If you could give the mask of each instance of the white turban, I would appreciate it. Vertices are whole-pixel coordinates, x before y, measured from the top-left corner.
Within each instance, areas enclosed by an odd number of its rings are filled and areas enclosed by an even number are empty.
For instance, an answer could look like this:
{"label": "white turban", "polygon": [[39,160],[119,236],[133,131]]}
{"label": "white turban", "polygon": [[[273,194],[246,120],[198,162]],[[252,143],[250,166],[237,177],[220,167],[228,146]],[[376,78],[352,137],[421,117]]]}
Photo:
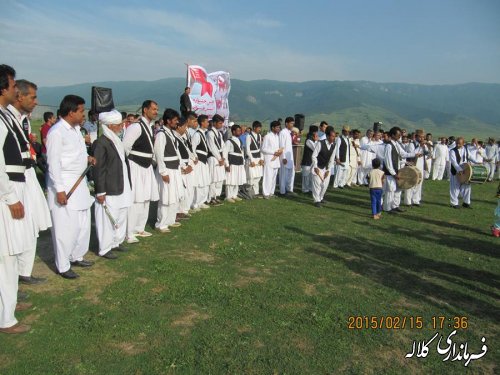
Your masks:
{"label": "white turban", "polygon": [[122,123],[122,116],[120,112],[115,109],[109,112],[103,112],[99,114],[99,120],[102,124],[109,125],[114,125]]}

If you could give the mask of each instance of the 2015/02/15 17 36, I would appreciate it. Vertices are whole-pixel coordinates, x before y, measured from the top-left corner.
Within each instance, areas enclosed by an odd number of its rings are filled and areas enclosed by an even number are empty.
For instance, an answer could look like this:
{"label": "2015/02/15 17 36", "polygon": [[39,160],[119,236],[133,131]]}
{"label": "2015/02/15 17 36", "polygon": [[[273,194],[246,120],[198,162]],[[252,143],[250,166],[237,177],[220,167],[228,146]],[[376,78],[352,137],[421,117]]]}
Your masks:
{"label": "2015/02/15 17 36", "polygon": [[464,316],[453,316],[449,317],[445,316],[433,316],[429,318],[425,318],[422,316],[415,316],[383,315],[381,316],[349,316],[348,319],[347,328],[355,330],[368,329],[376,330],[377,329],[392,329],[396,330],[401,329],[434,329],[432,330],[449,328],[458,329],[468,329],[468,317]]}

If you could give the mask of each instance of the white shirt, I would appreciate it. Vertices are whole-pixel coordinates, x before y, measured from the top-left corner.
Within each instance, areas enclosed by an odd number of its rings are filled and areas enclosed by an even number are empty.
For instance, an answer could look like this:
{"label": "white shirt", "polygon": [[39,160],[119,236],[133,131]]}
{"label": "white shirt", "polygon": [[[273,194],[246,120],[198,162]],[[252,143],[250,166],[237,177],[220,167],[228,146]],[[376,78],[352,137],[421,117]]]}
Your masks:
{"label": "white shirt", "polygon": [[[459,172],[463,171],[463,170],[459,164],[458,164],[455,152],[452,148],[449,153],[449,157],[451,165],[454,167],[457,172]],[[466,151],[465,146],[458,149],[458,152],[460,156],[460,163],[462,164],[468,162],[464,160],[466,153]],[[476,163],[476,161],[468,152],[468,158],[470,162]]]}
{"label": "white shirt", "polygon": [[350,165],[350,138],[347,136],[342,135],[339,137],[337,137],[336,142],[336,147],[337,145],[335,158],[341,159],[340,158],[340,146],[342,142],[342,138],[347,145],[346,150],[346,158],[345,162],[341,163],[346,167]]}
{"label": "white shirt", "polygon": [[401,162],[402,158],[411,158],[415,157],[415,152],[406,152],[403,148],[400,143],[392,140],[387,145],[386,143],[384,153],[384,164],[391,175],[395,177],[396,173],[394,167],[392,163],[392,148],[395,147],[398,153],[400,162]]}
{"label": "white shirt", "polygon": [[[182,159],[176,143],[175,138],[170,128],[164,128],[164,132],[162,131],[158,131],[155,137],[154,146],[154,153],[156,158],[157,164],[158,172],[161,176],[165,176],[169,174],[168,171],[169,169],[166,167],[164,158],[165,156],[165,147],[167,143],[166,137],[169,137],[174,146],[178,160],[181,161]],[[169,155],[169,157],[173,157],[176,155]],[[180,163],[179,168],[180,170]]]}
{"label": "white shirt", "polygon": [[282,166],[289,169],[294,168],[293,147],[292,142],[291,131],[285,128],[280,131],[279,136],[279,147],[284,149],[280,157],[281,160],[287,160],[287,164]]}
{"label": "white shirt", "polygon": [[444,162],[449,160],[449,153],[448,146],[440,143],[435,146],[433,152],[433,158],[436,159],[436,162],[440,162],[438,161]]}
{"label": "white shirt", "polygon": [[265,166],[275,169],[280,167],[280,157],[274,157],[274,153],[279,150],[280,146],[279,136],[271,131],[264,136],[261,149],[262,153],[264,156]]}
{"label": "white shirt", "polygon": [[[80,131],[80,126],[72,126],[63,119],[61,119],[49,129],[47,140],[47,160],[49,167],[49,173],[48,186],[49,190],[48,199],[49,208],[53,208],[57,205],[56,198],[56,192],[64,192],[68,193],[76,181],[84,171],[88,164],[88,158],[86,145]],[[93,201],[87,186],[86,176],[78,186],[71,197],[68,201],[67,207],[74,210],[83,210],[88,209],[92,205]]]}
{"label": "white shirt", "polygon": [[494,145],[487,144],[485,148],[484,158],[486,159],[485,161],[492,163],[499,161],[499,152],[498,145],[496,144],[492,144]]}

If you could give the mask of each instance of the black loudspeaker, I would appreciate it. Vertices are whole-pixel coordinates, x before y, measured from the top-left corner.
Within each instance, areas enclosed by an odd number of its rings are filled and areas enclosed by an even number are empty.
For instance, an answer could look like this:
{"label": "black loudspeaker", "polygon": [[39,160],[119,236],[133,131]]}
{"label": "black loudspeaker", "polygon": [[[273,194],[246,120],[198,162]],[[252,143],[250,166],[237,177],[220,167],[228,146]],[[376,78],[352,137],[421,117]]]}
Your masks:
{"label": "black loudspeaker", "polygon": [[303,131],[305,122],[305,116],[302,114],[295,114],[295,120],[294,118],[295,123],[295,127],[296,127],[301,131]]}
{"label": "black loudspeaker", "polygon": [[112,89],[108,88],[96,87],[92,87],[91,104],[91,110],[97,114],[102,112],[106,112],[110,111],[115,108],[112,95]]}
{"label": "black loudspeaker", "polygon": [[375,122],[373,125],[373,131],[375,132],[379,132],[383,124],[382,122]]}

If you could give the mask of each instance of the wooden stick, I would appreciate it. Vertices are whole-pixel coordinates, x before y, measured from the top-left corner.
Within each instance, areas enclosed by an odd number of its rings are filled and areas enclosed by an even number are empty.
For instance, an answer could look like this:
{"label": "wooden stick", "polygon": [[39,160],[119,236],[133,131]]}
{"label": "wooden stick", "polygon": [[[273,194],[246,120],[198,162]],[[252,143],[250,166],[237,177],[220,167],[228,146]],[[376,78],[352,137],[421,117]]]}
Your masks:
{"label": "wooden stick", "polygon": [[66,195],[66,199],[69,200],[69,199],[81,182],[85,177],[89,170],[90,170],[92,166],[91,164],[87,166],[87,167],[77,180],[70,190]]}

